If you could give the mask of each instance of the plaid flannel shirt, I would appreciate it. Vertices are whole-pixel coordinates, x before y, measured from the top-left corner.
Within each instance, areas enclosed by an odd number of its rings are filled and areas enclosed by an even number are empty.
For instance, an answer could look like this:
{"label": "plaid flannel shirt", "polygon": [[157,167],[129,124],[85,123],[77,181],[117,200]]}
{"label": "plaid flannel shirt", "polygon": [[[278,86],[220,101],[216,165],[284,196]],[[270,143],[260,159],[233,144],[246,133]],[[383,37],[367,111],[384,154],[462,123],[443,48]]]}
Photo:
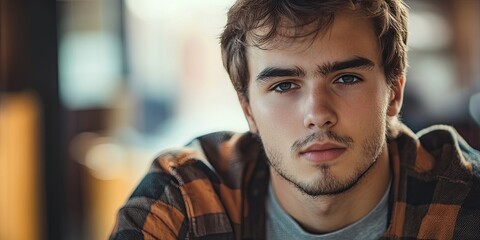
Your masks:
{"label": "plaid flannel shirt", "polygon": [[[265,239],[265,201],[269,179],[269,167],[259,141],[250,133],[239,134],[227,132],[221,132],[202,136],[193,141],[185,148],[161,154],[153,163],[148,173],[119,212],[116,225],[109,239]],[[389,143],[389,150],[393,180],[389,198],[389,223],[382,239],[480,239],[480,153],[469,147],[453,128],[445,126],[435,126],[420,132],[417,136],[403,125],[400,135]]]}

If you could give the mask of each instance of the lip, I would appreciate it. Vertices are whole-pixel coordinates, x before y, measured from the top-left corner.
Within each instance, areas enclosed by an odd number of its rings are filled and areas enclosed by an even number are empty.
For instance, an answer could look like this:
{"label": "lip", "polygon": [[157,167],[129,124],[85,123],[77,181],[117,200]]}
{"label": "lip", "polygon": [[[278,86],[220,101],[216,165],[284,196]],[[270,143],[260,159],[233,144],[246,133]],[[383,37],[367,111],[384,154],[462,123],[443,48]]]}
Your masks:
{"label": "lip", "polygon": [[309,146],[305,149],[300,152],[300,156],[305,159],[309,161],[317,164],[319,163],[323,163],[334,160],[344,153],[346,151],[346,147],[332,143],[316,143]]}

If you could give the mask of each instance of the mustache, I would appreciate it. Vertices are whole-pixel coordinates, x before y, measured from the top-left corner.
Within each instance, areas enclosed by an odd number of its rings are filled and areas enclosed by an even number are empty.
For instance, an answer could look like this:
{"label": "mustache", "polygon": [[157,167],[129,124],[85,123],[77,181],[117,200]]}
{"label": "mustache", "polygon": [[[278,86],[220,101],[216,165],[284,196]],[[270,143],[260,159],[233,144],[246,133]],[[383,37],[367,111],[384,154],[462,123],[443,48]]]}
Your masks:
{"label": "mustache", "polygon": [[303,148],[310,144],[311,142],[318,141],[322,141],[329,140],[348,146],[346,147],[351,147],[353,143],[353,139],[351,137],[347,136],[343,136],[329,130],[325,131],[323,131],[315,132],[309,135],[302,139],[296,141],[292,144],[291,149],[292,152],[298,152]]}

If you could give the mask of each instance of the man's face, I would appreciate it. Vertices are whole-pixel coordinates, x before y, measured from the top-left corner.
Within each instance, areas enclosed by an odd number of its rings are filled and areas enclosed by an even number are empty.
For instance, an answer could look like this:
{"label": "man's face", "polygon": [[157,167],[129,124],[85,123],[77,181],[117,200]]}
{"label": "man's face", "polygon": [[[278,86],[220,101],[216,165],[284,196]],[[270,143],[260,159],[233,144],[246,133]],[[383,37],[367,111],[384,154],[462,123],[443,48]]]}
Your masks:
{"label": "man's face", "polygon": [[385,148],[386,121],[387,115],[394,116],[400,110],[403,85],[390,91],[387,85],[381,60],[381,53],[371,20],[360,17],[350,12],[337,13],[333,24],[325,33],[319,34],[314,41],[276,42],[275,48],[264,50],[252,46],[247,49],[248,66],[250,71],[249,88],[249,101],[241,100],[242,106],[252,131],[260,136],[274,174],[291,183],[307,195],[320,195],[341,193],[353,186],[374,164]]}

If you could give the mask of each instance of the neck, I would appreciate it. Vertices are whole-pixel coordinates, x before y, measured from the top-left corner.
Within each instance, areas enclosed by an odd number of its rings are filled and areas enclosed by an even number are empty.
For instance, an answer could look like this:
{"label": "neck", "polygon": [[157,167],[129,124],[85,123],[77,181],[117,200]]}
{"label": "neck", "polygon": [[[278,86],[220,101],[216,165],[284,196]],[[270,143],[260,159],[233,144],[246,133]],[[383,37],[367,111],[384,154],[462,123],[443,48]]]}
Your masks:
{"label": "neck", "polygon": [[350,189],[340,194],[311,197],[302,192],[292,184],[288,182],[271,169],[272,183],[273,190],[275,195],[283,209],[301,225],[306,230],[313,233],[326,233],[338,230],[352,224],[368,214],[380,201],[388,187],[390,176],[388,152],[386,143],[374,166]]}

